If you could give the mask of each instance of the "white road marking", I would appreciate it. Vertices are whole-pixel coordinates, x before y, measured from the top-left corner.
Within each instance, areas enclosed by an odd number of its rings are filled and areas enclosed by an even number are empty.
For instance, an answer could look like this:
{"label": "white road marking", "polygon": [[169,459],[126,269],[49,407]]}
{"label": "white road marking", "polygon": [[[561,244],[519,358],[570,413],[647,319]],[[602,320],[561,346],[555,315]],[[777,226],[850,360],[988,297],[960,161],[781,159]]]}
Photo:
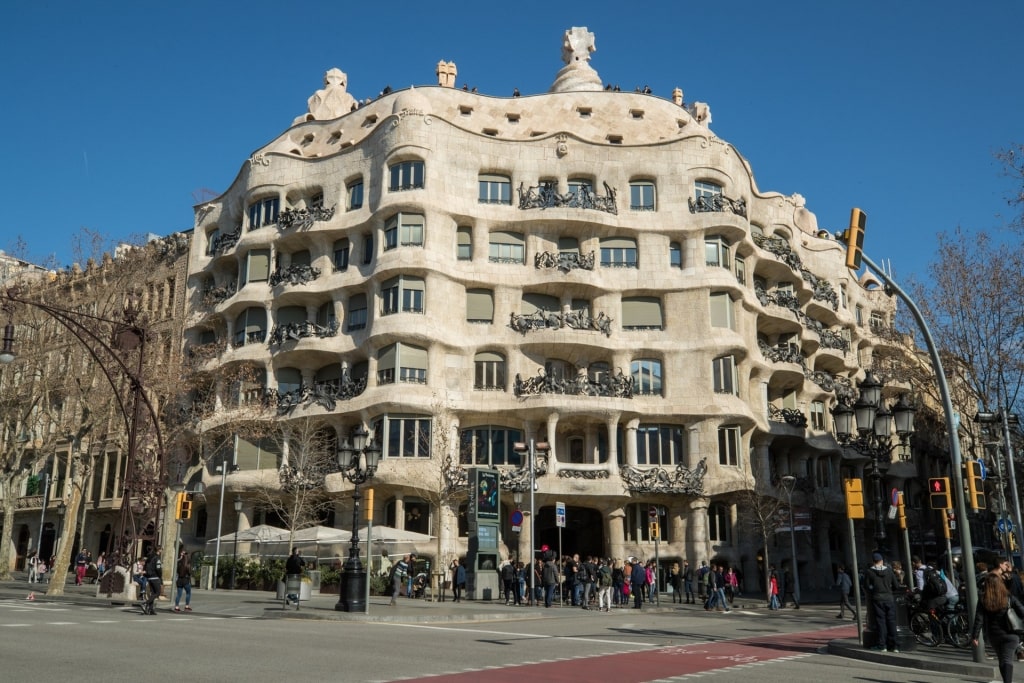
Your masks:
{"label": "white road marking", "polygon": [[634,641],[623,641],[555,635],[545,635],[534,633],[521,633],[492,630],[474,629],[469,630],[460,628],[414,624],[388,623],[375,623],[375,625],[403,627],[454,632],[463,632],[469,634],[488,634],[509,637],[519,637],[533,639],[554,639],[630,646],[640,649],[652,649],[656,646],[645,643],[638,643]]}

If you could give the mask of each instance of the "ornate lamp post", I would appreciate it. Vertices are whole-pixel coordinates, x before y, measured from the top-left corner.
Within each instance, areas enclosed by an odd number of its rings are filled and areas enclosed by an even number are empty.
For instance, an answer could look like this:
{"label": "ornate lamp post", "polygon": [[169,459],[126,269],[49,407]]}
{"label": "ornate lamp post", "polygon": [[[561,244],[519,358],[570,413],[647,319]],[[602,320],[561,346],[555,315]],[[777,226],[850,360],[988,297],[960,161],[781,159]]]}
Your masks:
{"label": "ornate lamp post", "polygon": [[240,514],[244,503],[240,497],[236,496],[234,503],[234,509],[236,513],[236,521],[233,544],[233,558],[230,582],[230,586],[232,590],[235,589],[236,572],[237,564],[237,557],[238,529],[240,518]]}
{"label": "ornate lamp post", "polygon": [[782,477],[783,488],[786,491],[789,517],[789,524],[791,552],[791,559],[794,583],[794,598],[795,608],[799,610],[800,598],[800,585],[795,536],[794,518],[792,502],[792,496],[796,482],[796,478],[791,475],[786,475]]}
{"label": "ornate lamp post", "polygon": [[[910,436],[914,431],[914,414],[917,410],[907,402],[904,394],[888,408],[882,402],[882,390],[884,385],[873,377],[871,371],[867,371],[864,380],[858,384],[859,396],[853,407],[840,403],[833,411],[836,437],[840,444],[870,458],[869,468],[866,474],[874,484],[875,543],[877,551],[887,554],[885,524],[883,509],[885,497],[883,479],[892,461],[892,452],[899,448],[900,460],[908,460],[910,456],[908,445]],[[893,440],[893,431],[898,439]]]}
{"label": "ornate lamp post", "polygon": [[381,454],[381,447],[373,442],[368,442],[368,434],[361,425],[352,435],[352,443],[346,439],[338,451],[338,463],[343,475],[354,485],[352,535],[349,555],[343,567],[339,593],[339,598],[334,610],[348,612],[364,612],[368,604],[366,600],[367,572],[360,559],[359,538],[359,513],[361,497],[359,486],[373,477],[377,468]]}

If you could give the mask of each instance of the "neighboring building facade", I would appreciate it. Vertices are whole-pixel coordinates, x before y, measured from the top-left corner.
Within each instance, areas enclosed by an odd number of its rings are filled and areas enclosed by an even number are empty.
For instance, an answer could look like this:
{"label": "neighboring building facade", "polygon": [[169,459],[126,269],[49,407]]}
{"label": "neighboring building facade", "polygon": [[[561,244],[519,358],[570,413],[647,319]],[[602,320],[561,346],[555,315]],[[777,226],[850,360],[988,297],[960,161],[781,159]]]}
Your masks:
{"label": "neighboring building facade", "polygon": [[[112,390],[82,341],[54,317],[27,305],[17,303],[13,309],[18,355],[11,364],[0,366],[0,390],[35,409],[4,409],[4,449],[24,448],[20,459],[30,474],[17,480],[14,495],[11,556],[4,558],[11,568],[22,570],[28,553],[37,550],[45,560],[56,554],[59,538],[66,536],[73,546],[72,556],[85,547],[96,557],[106,550],[119,526],[128,467],[124,418],[112,401],[107,405]],[[110,337],[114,328],[92,317],[120,320],[122,306],[128,295],[135,295],[143,326],[149,333],[142,379],[157,410],[181,385],[167,380],[179,376],[186,305],[186,274],[191,236],[188,232],[155,239],[140,247],[120,246],[115,257],[106,256],[100,261],[20,282],[19,297],[72,312],[67,319],[80,322],[79,333],[98,352],[130,410],[128,380],[104,354],[100,342],[116,346]],[[150,423],[140,419],[139,454],[132,491],[149,490],[155,499],[147,505],[134,496],[129,533],[139,538],[162,536],[165,532],[154,528],[161,513],[165,484]],[[81,505],[71,507],[71,482],[82,480]],[[88,431],[82,430],[83,422],[92,425]]]}
{"label": "neighboring building facade", "polygon": [[[270,400],[280,421],[316,414],[332,422],[340,442],[361,426],[373,431],[385,451],[373,485],[376,523],[439,535],[441,541],[418,548],[445,561],[467,550],[461,489],[468,466],[492,466],[502,471],[502,554],[528,555],[530,545],[612,557],[654,557],[651,521],[656,519],[661,561],[725,559],[753,579],[764,548],[745,522],[743,493],[760,480],[776,490],[782,475],[797,477],[795,504],[814,507],[810,532],[800,532],[798,555],[805,590],[829,590],[833,564],[849,560],[841,477],[862,475],[865,459],[845,456],[833,437],[830,412],[838,395],[850,396],[880,339],[873,326],[891,326],[895,304],[869,277],[860,282],[844,265],[844,249],[817,222],[800,197],[759,190],[746,159],[711,132],[708,105],[686,106],[678,89],[671,100],[607,89],[589,64],[593,35],[577,28],[566,33],[563,67],[549,93],[504,99],[455,89],[451,63],[438,65],[439,85],[394,92],[360,105],[346,90],[345,74],[331,69],[304,116],[279,137],[254,153],[224,195],[198,206],[190,262],[188,344],[213,349],[206,371],[246,366],[254,379],[248,384],[220,383],[211,388],[222,420],[249,401]],[[232,457],[239,469],[223,482],[211,466],[205,473],[208,506],[217,506],[222,484],[229,499],[242,495],[241,528],[267,520],[247,492],[264,472],[287,465],[287,456],[241,440]],[[536,467],[535,519],[516,534],[506,522],[529,478],[514,444],[532,440],[551,447]],[[347,526],[351,484],[330,475],[338,526]],[[773,563],[789,555],[787,536],[769,549]],[[205,511],[202,533],[184,532],[211,539],[213,512]],[[566,527],[556,527],[555,502],[567,505]]]}

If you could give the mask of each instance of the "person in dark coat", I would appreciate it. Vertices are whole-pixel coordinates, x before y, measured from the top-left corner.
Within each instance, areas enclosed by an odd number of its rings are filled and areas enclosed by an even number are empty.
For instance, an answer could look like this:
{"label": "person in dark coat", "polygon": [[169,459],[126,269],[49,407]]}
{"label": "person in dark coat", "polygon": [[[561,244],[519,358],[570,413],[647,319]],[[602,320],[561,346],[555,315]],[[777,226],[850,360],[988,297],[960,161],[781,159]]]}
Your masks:
{"label": "person in dark coat", "polygon": [[631,589],[634,599],[634,609],[641,609],[643,602],[643,591],[647,581],[646,569],[639,559],[635,559],[630,576],[631,582]]}
{"label": "person in dark coat", "polygon": [[872,649],[880,651],[899,652],[896,642],[896,609],[894,596],[899,587],[895,575],[890,567],[884,563],[884,557],[878,552],[873,554],[873,564],[865,570],[865,585],[867,593],[873,603],[875,619],[875,627],[879,642]]}
{"label": "person in dark coat", "polygon": [[978,638],[984,625],[986,639],[997,654],[998,667],[1004,683],[1013,683],[1013,672],[1014,654],[1020,643],[1020,637],[1010,629],[1007,613],[1012,608],[1019,616],[1024,616],[1024,604],[1011,595],[999,571],[993,569],[985,578],[976,608],[976,615],[971,632],[972,644],[978,646]]}

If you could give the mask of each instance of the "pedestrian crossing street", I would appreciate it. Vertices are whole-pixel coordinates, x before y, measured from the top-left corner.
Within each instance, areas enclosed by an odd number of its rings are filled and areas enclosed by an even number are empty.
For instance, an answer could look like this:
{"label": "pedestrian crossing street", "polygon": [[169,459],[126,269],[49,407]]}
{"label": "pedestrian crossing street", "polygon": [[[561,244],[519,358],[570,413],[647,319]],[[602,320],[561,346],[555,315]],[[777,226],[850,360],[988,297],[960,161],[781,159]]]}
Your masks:
{"label": "pedestrian crossing street", "polygon": [[156,618],[142,614],[138,605],[128,605],[111,607],[78,605],[66,603],[55,603],[22,599],[2,599],[0,603],[0,629],[11,628],[51,627],[56,626],[105,625],[127,623],[184,623],[208,620],[243,619],[253,619],[249,616],[225,615],[204,615],[200,613],[173,613],[168,607],[158,608]]}

